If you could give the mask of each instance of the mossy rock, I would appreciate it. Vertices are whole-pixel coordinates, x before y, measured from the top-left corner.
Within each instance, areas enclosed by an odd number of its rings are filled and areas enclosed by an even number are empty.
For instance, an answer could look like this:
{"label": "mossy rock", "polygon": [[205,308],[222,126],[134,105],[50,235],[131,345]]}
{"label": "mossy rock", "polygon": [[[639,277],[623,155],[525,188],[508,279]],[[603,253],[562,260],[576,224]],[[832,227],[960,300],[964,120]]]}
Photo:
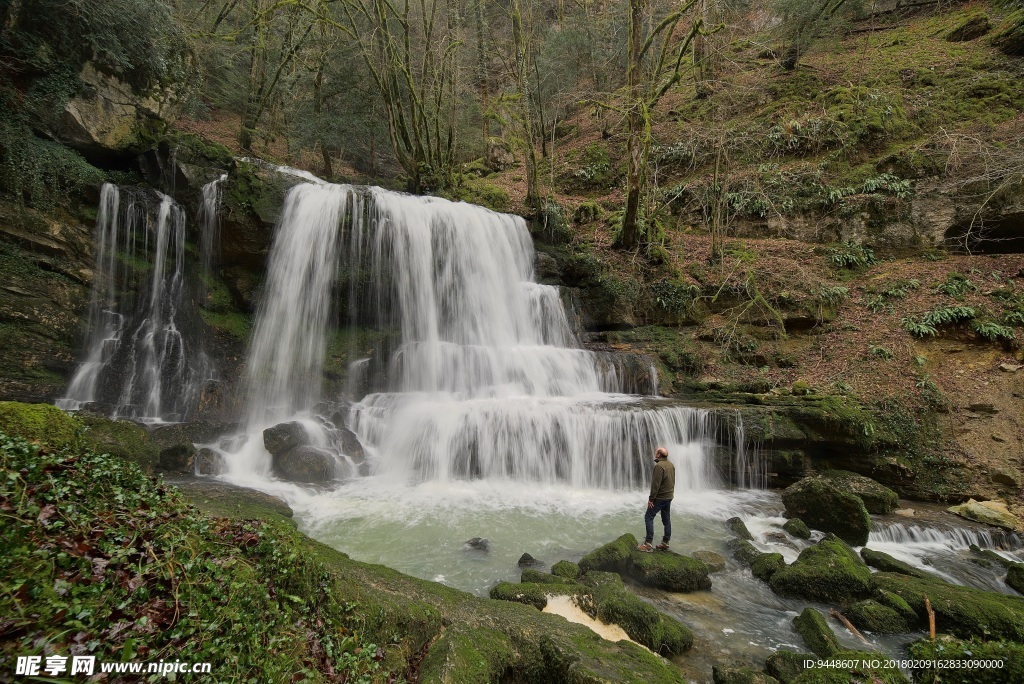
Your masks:
{"label": "mossy rock", "polygon": [[779,650],[767,657],[765,665],[765,671],[776,678],[783,684],[787,684],[795,679],[804,669],[804,661],[814,658],[810,654],[793,652],[788,650]]}
{"label": "mossy rock", "polygon": [[137,464],[148,474],[152,473],[159,460],[159,450],[152,440],[148,431],[141,425],[125,420],[112,420],[99,416],[87,414],[78,416],[86,428],[83,438],[84,443],[95,452],[109,454]]}
{"label": "mossy rock", "polygon": [[1008,567],[1005,580],[1006,584],[1015,590],[1019,593],[1024,594],[1024,563],[1014,563]]}
{"label": "mossy rock", "polygon": [[789,596],[835,604],[866,597],[871,593],[871,572],[847,544],[833,535],[827,535],[824,539],[802,551],[795,562],[778,570],[771,578],[769,583],[773,591],[780,595]]}
{"label": "mossy rock", "polygon": [[626,533],[613,541],[598,548],[585,555],[579,562],[579,566],[582,572],[597,571],[621,573],[625,571],[631,556],[638,544],[637,539],[631,534]]}
{"label": "mossy rock", "polygon": [[712,670],[713,680],[714,684],[779,684],[777,679],[763,672],[760,672],[748,667],[732,668],[725,668],[715,665]]}
{"label": "mossy rock", "polygon": [[872,599],[868,599],[849,605],[843,612],[853,625],[859,629],[877,634],[897,634],[911,631],[910,625],[905,617],[895,610]]}
{"label": "mossy rock", "polygon": [[693,557],[706,564],[712,573],[723,571],[726,567],[726,560],[722,555],[710,550],[700,549],[692,553]]}
{"label": "mossy rock", "polygon": [[727,541],[726,545],[730,550],[734,558],[741,563],[745,565],[750,565],[758,559],[763,553],[758,549],[749,541],[736,538],[732,538]]}
{"label": "mossy rock", "polygon": [[983,36],[991,30],[992,26],[989,16],[984,12],[975,12],[968,16],[949,32],[946,36],[946,40],[953,42],[966,42],[974,40]]}
{"label": "mossy rock", "polygon": [[523,583],[501,582],[490,589],[489,596],[493,599],[520,603],[532,606],[542,611],[547,605],[549,596],[558,595],[575,596],[585,593],[585,589],[578,585],[571,585],[563,583]]}
{"label": "mossy rock", "polygon": [[565,578],[533,569],[528,568],[523,570],[521,577],[522,584],[552,584],[563,585],[572,581]]}
{"label": "mossy rock", "polygon": [[627,568],[627,575],[639,584],[673,592],[690,592],[710,589],[712,584],[709,574],[709,567],[701,561],[669,551],[646,553],[633,549]]}
{"label": "mossy rock", "polygon": [[939,629],[962,638],[969,638],[983,634],[991,637],[1024,641],[1024,598],[962,586],[949,584],[938,580],[917,578],[893,573],[875,573],[872,577],[872,583],[877,590],[883,590],[899,596],[912,608],[917,617],[917,626],[927,625],[927,612],[925,606],[925,595],[930,599]]}
{"label": "mossy rock", "polygon": [[781,553],[764,553],[751,564],[751,570],[754,576],[766,582],[769,581],[774,574],[786,566],[784,558]]}
{"label": "mossy rock", "polygon": [[822,658],[831,658],[841,651],[842,647],[823,615],[814,608],[809,607],[804,609],[802,613],[793,619],[793,626],[813,652]]}
{"label": "mossy rock", "polygon": [[985,641],[980,637],[964,640],[941,634],[934,643],[928,639],[920,639],[908,645],[908,654],[911,659],[925,661],[940,660],[1002,660],[1002,667],[944,669],[940,671],[917,669],[912,671],[915,682],[936,682],[935,675],[941,675],[942,684],[1004,684],[1024,682],[1024,644],[1000,640]]}
{"label": "mossy rock", "polygon": [[893,557],[891,555],[864,547],[861,549],[860,554],[865,563],[869,566],[885,572],[892,572],[925,579],[935,579],[939,581],[944,581],[933,574],[923,571]]}
{"label": "mossy rock", "polygon": [[783,529],[795,538],[804,539],[810,539],[811,533],[807,525],[799,518],[792,518],[783,525]]}
{"label": "mossy rock", "polygon": [[869,513],[878,514],[888,514],[897,509],[899,502],[897,493],[872,479],[852,472],[840,470],[829,470],[821,475],[842,489],[847,490],[860,498]]}
{"label": "mossy rock", "polygon": [[784,490],[782,496],[787,515],[791,517],[799,517],[810,527],[827,532],[831,532],[851,545],[861,546],[867,542],[871,525],[870,517],[864,504],[860,497],[841,488],[832,482],[823,478],[808,477],[801,480]]}
{"label": "mossy rock", "polygon": [[581,573],[580,565],[566,560],[561,560],[554,564],[551,569],[551,574],[557,577],[574,581],[578,579]]}
{"label": "mossy rock", "polygon": [[1018,9],[1007,15],[995,34],[991,39],[992,45],[1008,56],[1024,56],[1024,9]]}
{"label": "mossy rock", "polygon": [[677,620],[658,612],[655,608],[627,590],[618,574],[603,572],[587,572],[582,581],[590,588],[594,602],[596,617],[604,622],[618,625],[635,641],[664,656],[675,655],[689,650],[693,644],[693,634],[687,627]]}
{"label": "mossy rock", "polygon": [[742,519],[738,517],[734,517],[727,520],[726,523],[729,528],[737,538],[745,540],[752,540],[753,538],[751,534]]}
{"label": "mossy rock", "polygon": [[509,667],[515,662],[515,648],[507,636],[496,630],[483,628],[469,628],[464,625],[451,625],[429,648],[420,666],[419,683],[424,684],[474,684],[478,682],[498,681]]}
{"label": "mossy rock", "polygon": [[55,448],[62,448],[75,444],[83,426],[77,418],[50,404],[26,404],[18,402],[0,402],[0,430],[13,437],[19,437],[31,442],[39,442],[46,443]]}
{"label": "mossy rock", "polygon": [[882,605],[891,609],[901,616],[908,625],[915,625],[918,621],[918,616],[914,610],[903,598],[898,595],[888,591],[876,588],[873,594],[873,598]]}

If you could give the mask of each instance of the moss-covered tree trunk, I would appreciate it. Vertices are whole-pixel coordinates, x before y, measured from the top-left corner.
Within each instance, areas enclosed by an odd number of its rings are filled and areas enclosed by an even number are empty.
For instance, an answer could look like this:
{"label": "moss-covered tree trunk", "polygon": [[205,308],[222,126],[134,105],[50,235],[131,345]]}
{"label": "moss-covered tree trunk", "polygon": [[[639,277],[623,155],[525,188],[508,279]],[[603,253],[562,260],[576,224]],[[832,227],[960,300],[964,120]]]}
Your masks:
{"label": "moss-covered tree trunk", "polygon": [[627,193],[622,225],[617,244],[624,249],[632,249],[638,246],[641,238],[639,225],[642,189],[645,181],[646,160],[644,152],[644,130],[646,126],[646,109],[641,90],[642,68],[641,48],[643,44],[642,35],[643,18],[647,7],[647,0],[630,0],[628,31],[628,49],[627,82],[628,97],[626,117],[627,123]]}

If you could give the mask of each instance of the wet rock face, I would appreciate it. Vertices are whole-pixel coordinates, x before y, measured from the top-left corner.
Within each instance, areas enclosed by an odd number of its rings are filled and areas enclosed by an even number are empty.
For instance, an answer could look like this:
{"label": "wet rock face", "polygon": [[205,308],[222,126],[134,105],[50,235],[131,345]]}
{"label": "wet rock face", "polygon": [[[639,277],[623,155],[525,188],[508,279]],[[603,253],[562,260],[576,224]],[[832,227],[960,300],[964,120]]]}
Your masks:
{"label": "wet rock face", "polygon": [[152,440],[157,446],[159,450],[159,465],[160,469],[171,472],[192,474],[195,469],[195,462],[196,450],[192,440],[189,436],[187,426],[183,424],[174,424],[155,428],[151,433]]}
{"label": "wet rock face", "polygon": [[805,478],[784,490],[782,497],[787,516],[800,518],[811,528],[833,533],[841,539],[852,545],[861,546],[867,542],[871,524],[870,517],[861,498],[839,487],[825,478]]}
{"label": "wet rock face", "polygon": [[1016,517],[1009,511],[1005,502],[997,501],[985,501],[981,502],[971,499],[967,502],[957,506],[950,507],[948,511],[967,519],[1010,530],[1017,530],[1020,524]]}
{"label": "wet rock face", "polygon": [[339,464],[335,455],[325,449],[312,446],[296,446],[273,455],[272,466],[274,471],[279,477],[295,482],[307,484],[328,484],[339,476]]}
{"label": "wet rock face", "polygon": [[887,514],[893,512],[898,506],[898,495],[894,491],[867,477],[852,472],[840,470],[829,470],[821,475],[840,488],[847,490],[859,497],[863,502],[868,512],[874,514]]}
{"label": "wet rock face", "polygon": [[298,422],[293,421],[276,425],[263,431],[264,445],[268,452],[275,456],[299,446],[304,446],[310,444],[310,438],[304,426]]}

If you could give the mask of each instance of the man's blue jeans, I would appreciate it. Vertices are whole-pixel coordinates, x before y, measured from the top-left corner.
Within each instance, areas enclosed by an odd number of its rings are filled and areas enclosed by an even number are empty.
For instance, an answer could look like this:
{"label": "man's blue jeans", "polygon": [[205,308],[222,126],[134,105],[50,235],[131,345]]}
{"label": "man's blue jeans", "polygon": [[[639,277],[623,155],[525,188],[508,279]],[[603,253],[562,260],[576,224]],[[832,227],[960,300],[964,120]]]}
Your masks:
{"label": "man's blue jeans", "polygon": [[663,500],[655,500],[652,507],[648,508],[645,515],[645,520],[646,532],[645,543],[652,543],[654,536],[654,518],[660,512],[664,530],[663,543],[668,544],[671,537],[671,528],[670,511],[671,499],[665,499]]}

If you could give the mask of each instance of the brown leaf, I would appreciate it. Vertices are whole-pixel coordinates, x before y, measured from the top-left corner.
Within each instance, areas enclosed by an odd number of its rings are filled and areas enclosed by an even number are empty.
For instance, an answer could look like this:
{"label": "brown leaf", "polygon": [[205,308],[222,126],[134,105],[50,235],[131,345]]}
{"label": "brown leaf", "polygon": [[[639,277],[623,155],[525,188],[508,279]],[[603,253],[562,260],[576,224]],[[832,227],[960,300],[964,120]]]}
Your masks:
{"label": "brown leaf", "polygon": [[92,558],[93,572],[93,576],[98,579],[102,578],[105,572],[106,567],[109,563],[109,560],[101,558]]}
{"label": "brown leaf", "polygon": [[56,506],[52,504],[46,504],[41,510],[36,520],[41,524],[45,524],[50,519],[56,515]]}

